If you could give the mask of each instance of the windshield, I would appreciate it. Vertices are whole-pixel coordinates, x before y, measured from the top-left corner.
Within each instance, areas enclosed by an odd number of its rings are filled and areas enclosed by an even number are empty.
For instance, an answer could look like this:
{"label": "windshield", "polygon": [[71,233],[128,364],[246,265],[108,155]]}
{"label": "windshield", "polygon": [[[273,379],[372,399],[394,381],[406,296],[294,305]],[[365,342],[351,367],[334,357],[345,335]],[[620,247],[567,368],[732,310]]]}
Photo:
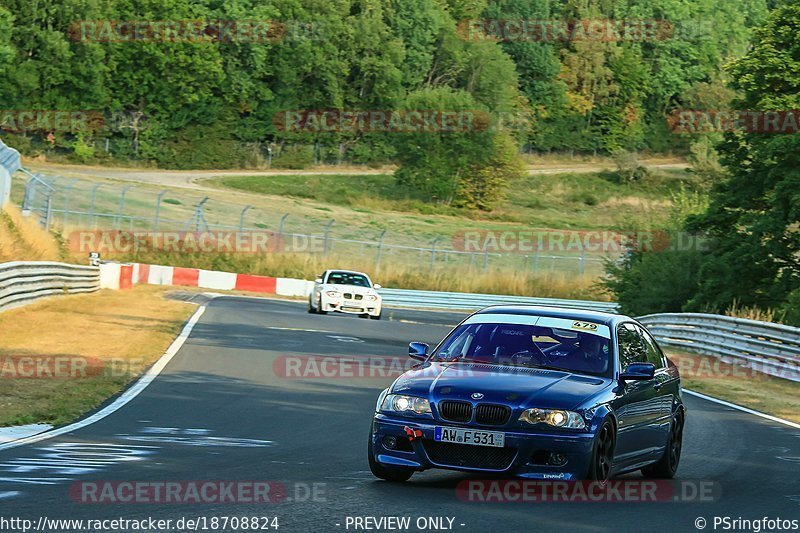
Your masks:
{"label": "windshield", "polygon": [[329,274],[327,282],[329,284],[350,285],[362,287],[372,287],[367,277],[361,274],[348,273],[344,272],[333,272]]}
{"label": "windshield", "polygon": [[433,355],[434,360],[455,362],[456,361],[503,365],[510,365],[552,369],[591,375],[607,376],[612,366],[608,339],[591,333],[540,326],[513,324],[485,324],[465,324],[458,327],[445,341]]}

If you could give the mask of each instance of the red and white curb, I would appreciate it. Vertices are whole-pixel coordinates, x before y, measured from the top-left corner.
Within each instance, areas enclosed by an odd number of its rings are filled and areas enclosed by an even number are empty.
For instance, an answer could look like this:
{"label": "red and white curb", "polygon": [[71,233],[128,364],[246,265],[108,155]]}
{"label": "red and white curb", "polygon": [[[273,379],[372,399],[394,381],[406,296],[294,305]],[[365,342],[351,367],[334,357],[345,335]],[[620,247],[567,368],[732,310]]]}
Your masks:
{"label": "red and white curb", "polygon": [[131,264],[105,263],[101,265],[100,276],[101,289],[125,290],[139,284],[197,287],[216,290],[235,290],[290,297],[306,297],[312,290],[314,283],[310,281],[288,278],[280,278],[189,268],[142,264],[136,263]]}

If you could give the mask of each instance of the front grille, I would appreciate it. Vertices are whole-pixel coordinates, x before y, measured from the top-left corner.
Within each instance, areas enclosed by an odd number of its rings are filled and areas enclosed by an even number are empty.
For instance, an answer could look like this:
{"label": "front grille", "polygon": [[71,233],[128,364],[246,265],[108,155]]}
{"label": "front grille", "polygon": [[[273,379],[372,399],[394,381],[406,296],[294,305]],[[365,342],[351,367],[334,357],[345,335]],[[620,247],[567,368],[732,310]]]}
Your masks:
{"label": "front grille", "polygon": [[476,412],[475,419],[478,424],[498,426],[505,425],[509,420],[511,413],[511,409],[507,406],[487,404],[479,404],[476,408]]}
{"label": "front grille", "polygon": [[469,422],[472,417],[472,406],[469,402],[457,401],[444,401],[439,403],[439,411],[440,415],[443,419],[458,422]]}
{"label": "front grille", "polygon": [[443,466],[486,469],[491,470],[506,470],[512,463],[516,455],[516,448],[506,447],[501,448],[467,445],[434,441],[423,438],[423,446],[429,458],[433,463]]}

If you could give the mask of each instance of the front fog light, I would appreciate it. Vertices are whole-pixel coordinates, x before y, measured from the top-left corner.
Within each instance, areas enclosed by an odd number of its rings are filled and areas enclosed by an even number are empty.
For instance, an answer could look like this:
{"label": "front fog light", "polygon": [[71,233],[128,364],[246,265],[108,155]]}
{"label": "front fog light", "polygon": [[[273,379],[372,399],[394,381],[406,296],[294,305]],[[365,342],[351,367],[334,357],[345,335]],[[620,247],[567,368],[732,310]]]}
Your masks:
{"label": "front fog light", "polygon": [[431,411],[430,402],[426,399],[417,397],[401,395],[396,395],[390,394],[384,399],[381,410],[390,412],[401,413],[408,413],[412,412],[421,415],[430,415]]}
{"label": "front fog light", "polygon": [[524,411],[518,420],[530,424],[544,424],[556,427],[562,427],[574,429],[585,429],[585,423],[580,414],[571,411],[535,408]]}

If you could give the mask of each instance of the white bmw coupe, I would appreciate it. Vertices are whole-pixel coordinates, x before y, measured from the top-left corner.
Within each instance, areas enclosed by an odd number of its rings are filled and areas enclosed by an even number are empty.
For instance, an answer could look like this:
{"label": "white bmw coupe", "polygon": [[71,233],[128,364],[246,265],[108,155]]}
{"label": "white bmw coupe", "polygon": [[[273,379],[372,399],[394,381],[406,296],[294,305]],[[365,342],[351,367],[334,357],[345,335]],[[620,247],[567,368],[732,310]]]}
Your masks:
{"label": "white bmw coupe", "polygon": [[381,286],[373,283],[367,275],[359,272],[340,270],[328,270],[315,280],[313,289],[309,297],[309,313],[318,314],[326,314],[330,312],[338,312],[357,315],[376,320],[380,320],[382,311],[382,300],[377,291]]}

